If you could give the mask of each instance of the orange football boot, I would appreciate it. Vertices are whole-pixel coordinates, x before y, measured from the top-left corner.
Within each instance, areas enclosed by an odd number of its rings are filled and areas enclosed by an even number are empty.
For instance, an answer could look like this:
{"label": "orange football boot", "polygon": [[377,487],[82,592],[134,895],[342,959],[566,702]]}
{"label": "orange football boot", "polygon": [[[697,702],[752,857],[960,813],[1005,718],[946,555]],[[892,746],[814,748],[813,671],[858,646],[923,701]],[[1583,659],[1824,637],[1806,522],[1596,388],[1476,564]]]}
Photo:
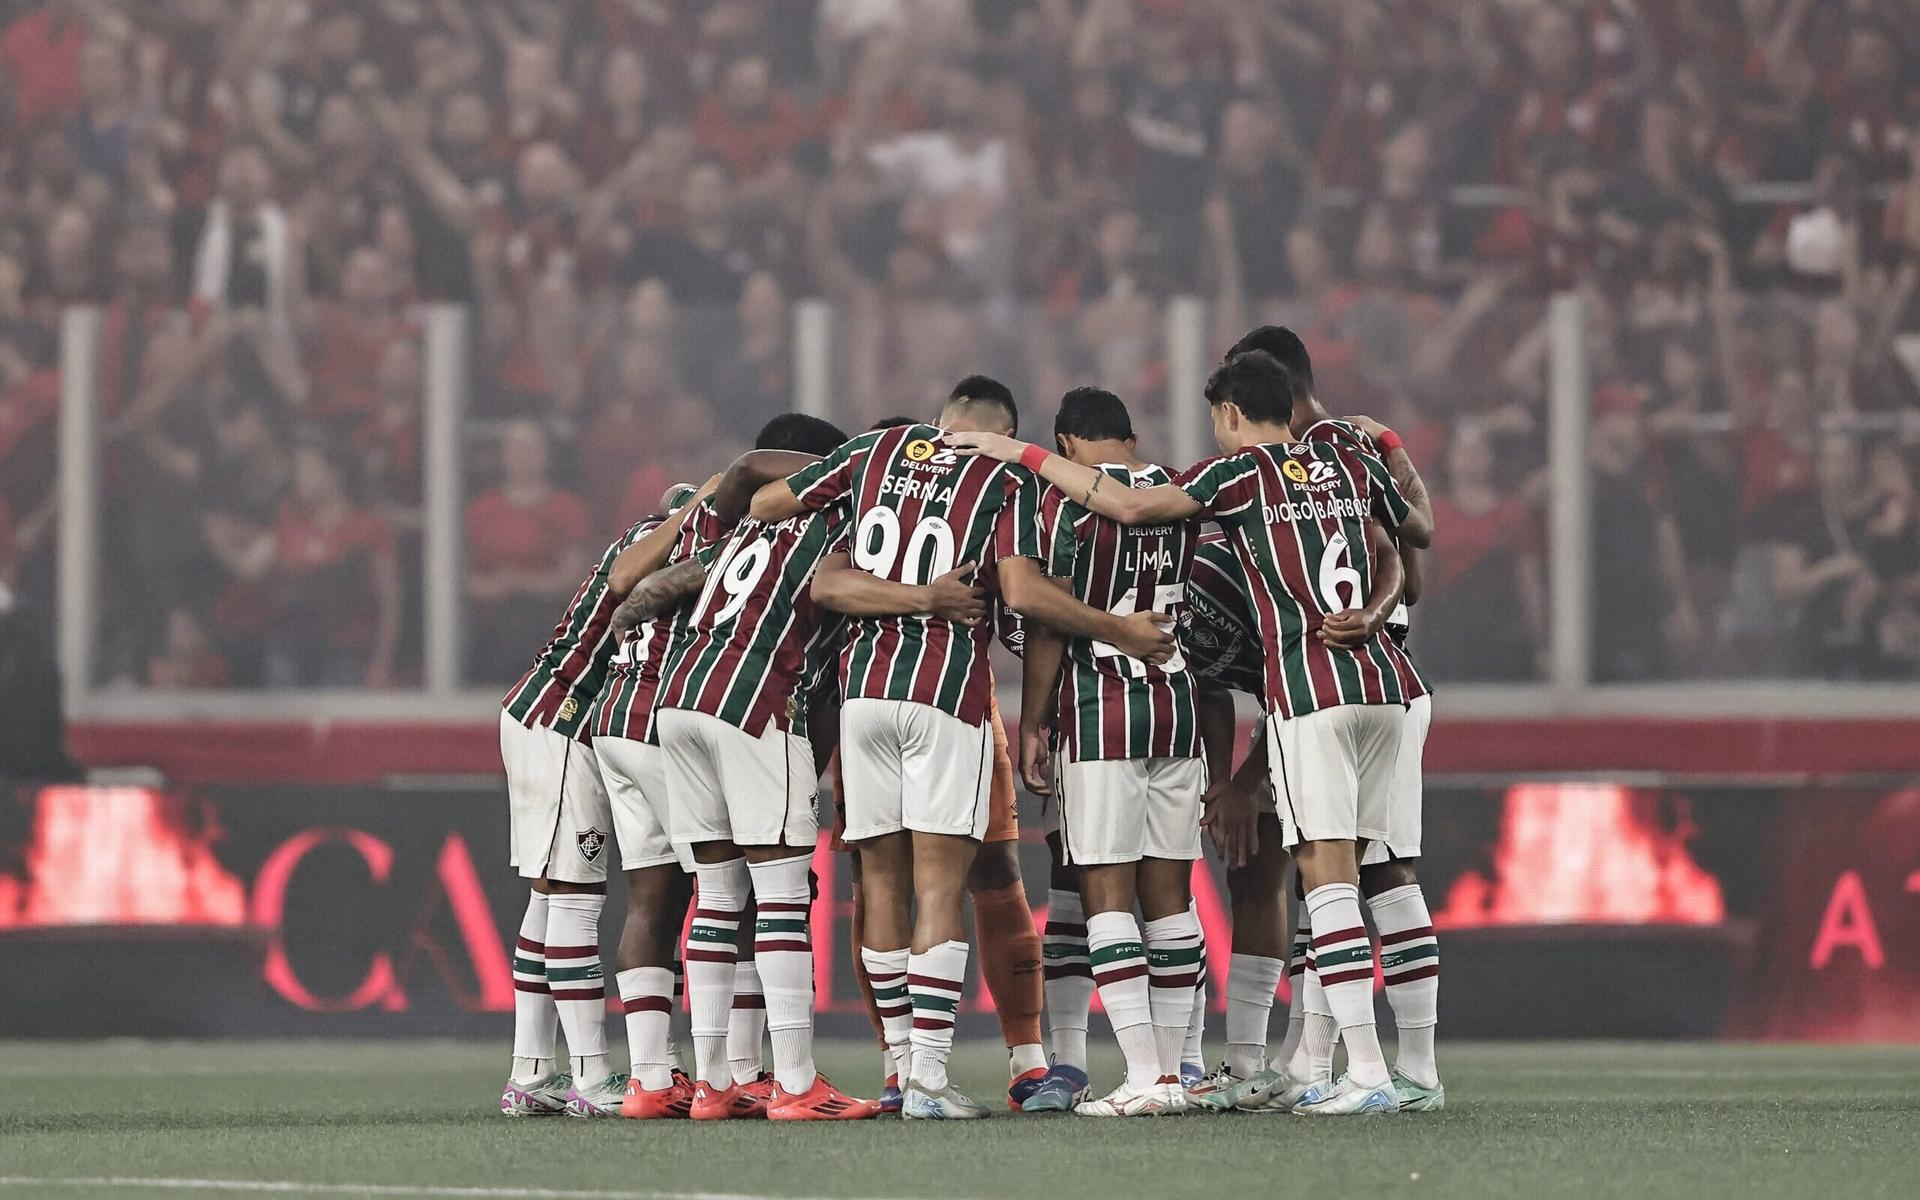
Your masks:
{"label": "orange football boot", "polygon": [[812,1086],[802,1094],[789,1093],[776,1085],[767,1113],[770,1120],[826,1120],[831,1121],[871,1119],[879,1114],[880,1107],[877,1101],[849,1097],[837,1089],[824,1075],[816,1073]]}

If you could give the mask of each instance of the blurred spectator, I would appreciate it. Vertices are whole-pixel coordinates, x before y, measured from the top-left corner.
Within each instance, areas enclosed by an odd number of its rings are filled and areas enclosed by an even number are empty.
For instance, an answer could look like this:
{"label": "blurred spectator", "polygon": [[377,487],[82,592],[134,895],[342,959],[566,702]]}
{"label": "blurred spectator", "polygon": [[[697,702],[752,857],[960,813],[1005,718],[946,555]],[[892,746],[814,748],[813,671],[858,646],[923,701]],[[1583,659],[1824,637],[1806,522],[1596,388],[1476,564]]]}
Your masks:
{"label": "blurred spectator", "polygon": [[1442,482],[1433,498],[1436,528],[1446,528],[1446,537],[1431,553],[1425,590],[1418,605],[1418,653],[1421,663],[1443,678],[1510,683],[1533,676],[1545,622],[1545,582],[1537,518],[1522,499],[1499,489],[1492,441],[1482,429],[1467,423],[1459,427],[1435,477]]}
{"label": "blurred spectator", "polygon": [[464,518],[468,572],[469,668],[478,679],[509,679],[525,657],[527,646],[537,641],[577,585],[588,557],[586,508],[575,494],[555,488],[550,477],[551,457],[547,439],[536,424],[522,421],[507,426],[500,438],[500,484],[468,502]]}

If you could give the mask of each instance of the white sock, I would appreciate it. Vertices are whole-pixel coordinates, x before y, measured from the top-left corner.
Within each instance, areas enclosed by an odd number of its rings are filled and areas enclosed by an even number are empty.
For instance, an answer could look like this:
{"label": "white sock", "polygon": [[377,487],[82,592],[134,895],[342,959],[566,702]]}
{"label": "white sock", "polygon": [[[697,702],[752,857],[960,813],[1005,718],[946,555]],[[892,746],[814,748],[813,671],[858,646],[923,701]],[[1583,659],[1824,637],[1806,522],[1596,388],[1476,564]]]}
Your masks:
{"label": "white sock", "polygon": [[[767,1003],[757,958],[742,958],[736,962],[726,1045],[729,1067],[734,1083],[743,1084],[757,1081],[762,1074],[764,1061],[763,1050],[768,1022]],[[741,942],[751,945],[752,930],[740,933]]]}
{"label": "white sock", "polygon": [[1438,1077],[1434,1051],[1440,963],[1437,941],[1423,894],[1417,882],[1383,892],[1368,900],[1380,941],[1381,965],[1387,999],[1394,1015],[1399,1037],[1395,1067],[1413,1081],[1427,1087],[1438,1086]]}
{"label": "white sock", "polygon": [[1076,891],[1049,890],[1047,922],[1043,936],[1044,990],[1050,1040],[1055,1063],[1087,1070],[1087,1037],[1091,1000],[1095,989],[1088,957],[1087,929],[1080,896]]}
{"label": "white sock", "polygon": [[912,1083],[930,1092],[946,1087],[948,1082],[947,1062],[952,1048],[957,1007],[962,995],[969,951],[966,942],[945,941],[921,953],[909,953],[907,965],[907,988],[913,1012],[910,1036]]}
{"label": "white sock", "polygon": [[1294,1073],[1293,1063],[1302,1041],[1306,1020],[1305,995],[1311,952],[1311,936],[1310,918],[1304,900],[1295,900],[1295,932],[1287,964],[1290,992],[1287,1027],[1282,1044],[1273,1061],[1282,1064],[1282,1069],[1297,1081],[1305,1077]]}
{"label": "white sock", "polygon": [[[673,974],[672,1013],[684,1012],[685,982],[685,968],[683,960],[676,958],[671,964],[670,968]],[[685,1067],[681,1052],[680,1044],[675,1034],[672,1019],[667,1026],[667,1054],[670,1068],[684,1071]]]}
{"label": "white sock", "polygon": [[1199,953],[1191,1018],[1185,1036],[1181,1058],[1182,1064],[1194,1064],[1204,1075],[1205,1059],[1203,1045],[1209,976],[1208,950],[1204,928],[1200,923],[1196,902],[1190,900],[1188,911],[1198,932]]}
{"label": "white sock", "polygon": [[570,1052],[575,1085],[584,1087],[596,1083],[611,1073],[607,1050],[604,984],[599,954],[599,922],[605,895],[589,893],[562,893],[548,896],[547,977]]}
{"label": "white sock", "polygon": [[883,1035],[887,1043],[892,1064],[891,1071],[897,1078],[899,1086],[904,1089],[910,1079],[913,1009],[907,986],[909,951],[905,948],[894,950],[878,950],[862,947],[862,957],[882,1023]]}
{"label": "white sock", "polygon": [[674,973],[668,967],[638,967],[618,972],[616,978],[622,1005],[630,1052],[630,1072],[642,1088],[656,1091],[667,1087],[672,1083],[669,1035],[673,1005]]}
{"label": "white sock", "polygon": [[733,1081],[726,1054],[736,968],[740,919],[749,886],[749,873],[743,857],[716,864],[701,864],[697,866],[698,894],[684,954],[697,1082],[726,1086]]}
{"label": "white sock", "polygon": [[1161,1074],[1179,1077],[1186,1041],[1194,1011],[1194,997],[1203,951],[1199,924],[1192,910],[1146,922],[1144,931],[1149,967],[1150,1004]]}
{"label": "white sock", "polygon": [[1152,1013],[1147,955],[1138,923],[1131,912],[1106,912],[1088,916],[1087,927],[1092,972],[1104,1008],[1127,1063],[1127,1083],[1136,1088],[1150,1087],[1164,1076]]}
{"label": "white sock", "polygon": [[1347,1074],[1358,1086],[1373,1087],[1386,1084],[1390,1076],[1377,1038],[1372,997],[1374,965],[1372,946],[1361,915],[1359,890],[1356,884],[1336,883],[1316,888],[1305,897],[1313,922],[1315,971],[1347,1052]]}
{"label": "white sock", "polygon": [[558,1014],[546,977],[546,930],[548,919],[548,896],[531,891],[512,955],[515,995],[512,1082],[528,1084],[553,1072]]}
{"label": "white sock", "polygon": [[1271,1010],[1275,1001],[1278,983],[1287,968],[1286,960],[1236,953],[1231,956],[1227,988],[1226,1035],[1227,1039],[1226,1064],[1230,1073],[1241,1078],[1249,1077],[1264,1068]]}
{"label": "white sock", "polygon": [[765,993],[765,1017],[772,1041],[775,1081],[783,1091],[798,1096],[812,1087],[816,1075],[813,1051],[814,994],[814,964],[809,928],[811,900],[809,856],[801,855],[750,866],[757,912],[755,955]]}

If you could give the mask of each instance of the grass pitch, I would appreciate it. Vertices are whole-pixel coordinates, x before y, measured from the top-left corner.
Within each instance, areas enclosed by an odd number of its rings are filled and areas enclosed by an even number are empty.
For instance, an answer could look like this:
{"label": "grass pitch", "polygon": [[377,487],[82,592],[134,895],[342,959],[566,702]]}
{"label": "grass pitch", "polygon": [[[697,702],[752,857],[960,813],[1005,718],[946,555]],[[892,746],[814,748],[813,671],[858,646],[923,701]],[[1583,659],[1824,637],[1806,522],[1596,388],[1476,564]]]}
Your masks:
{"label": "grass pitch", "polygon": [[[969,1125],[871,1123],[798,1126],[502,1119],[494,1111],[505,1060],[503,1043],[0,1043],[0,1199],[243,1195],[461,1197],[501,1200],[665,1200],[728,1197],[972,1198],[1030,1196],[1053,1200],[1142,1196],[1707,1197],[1737,1195],[1913,1197],[1920,1163],[1920,1049],[1664,1044],[1441,1044],[1450,1108],[1439,1114],[1315,1121],[1283,1115],[1229,1115],[1114,1121],[1009,1115]],[[876,1063],[867,1043],[824,1044],[821,1066],[855,1091],[871,1088]],[[985,1098],[1004,1080],[999,1052],[976,1043],[960,1055],[958,1081]],[[1096,1079],[1115,1079],[1117,1062],[1098,1063]]]}

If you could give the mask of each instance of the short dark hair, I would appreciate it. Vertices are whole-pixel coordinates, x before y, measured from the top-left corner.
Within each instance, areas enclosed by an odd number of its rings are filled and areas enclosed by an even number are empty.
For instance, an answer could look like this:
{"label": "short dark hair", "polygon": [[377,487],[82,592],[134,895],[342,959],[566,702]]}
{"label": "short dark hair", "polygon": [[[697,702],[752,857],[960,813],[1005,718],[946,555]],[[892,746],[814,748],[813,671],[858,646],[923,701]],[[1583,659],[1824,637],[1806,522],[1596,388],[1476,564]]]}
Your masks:
{"label": "short dark hair", "polygon": [[868,427],[870,432],[920,423],[911,418],[897,415],[881,418]]}
{"label": "short dark hair", "polygon": [[1217,405],[1231,400],[1252,421],[1268,424],[1285,425],[1291,420],[1297,383],[1292,374],[1282,363],[1264,351],[1255,350],[1235,355],[1213,372],[1206,384],[1205,395],[1210,404]]}
{"label": "short dark hair", "polygon": [[796,412],[791,412],[774,417],[763,426],[755,440],[755,449],[786,450],[824,456],[848,440],[846,434],[836,426],[820,418]]}
{"label": "short dark hair", "polygon": [[1314,385],[1314,379],[1311,358],[1301,338],[1293,331],[1285,326],[1263,325],[1247,333],[1232,346],[1224,357],[1223,362],[1250,351],[1262,351],[1270,355],[1291,373],[1297,384],[1311,391]]}
{"label": "short dark hair", "polygon": [[1135,437],[1128,408],[1114,392],[1094,386],[1082,386],[1071,389],[1063,395],[1054,423],[1055,438],[1069,436],[1091,440],[1125,440]]}
{"label": "short dark hair", "polygon": [[950,393],[946,403],[980,403],[996,405],[1005,411],[1012,432],[1018,434],[1019,414],[1012,392],[1006,385],[991,377],[981,374],[972,374],[960,380]]}

